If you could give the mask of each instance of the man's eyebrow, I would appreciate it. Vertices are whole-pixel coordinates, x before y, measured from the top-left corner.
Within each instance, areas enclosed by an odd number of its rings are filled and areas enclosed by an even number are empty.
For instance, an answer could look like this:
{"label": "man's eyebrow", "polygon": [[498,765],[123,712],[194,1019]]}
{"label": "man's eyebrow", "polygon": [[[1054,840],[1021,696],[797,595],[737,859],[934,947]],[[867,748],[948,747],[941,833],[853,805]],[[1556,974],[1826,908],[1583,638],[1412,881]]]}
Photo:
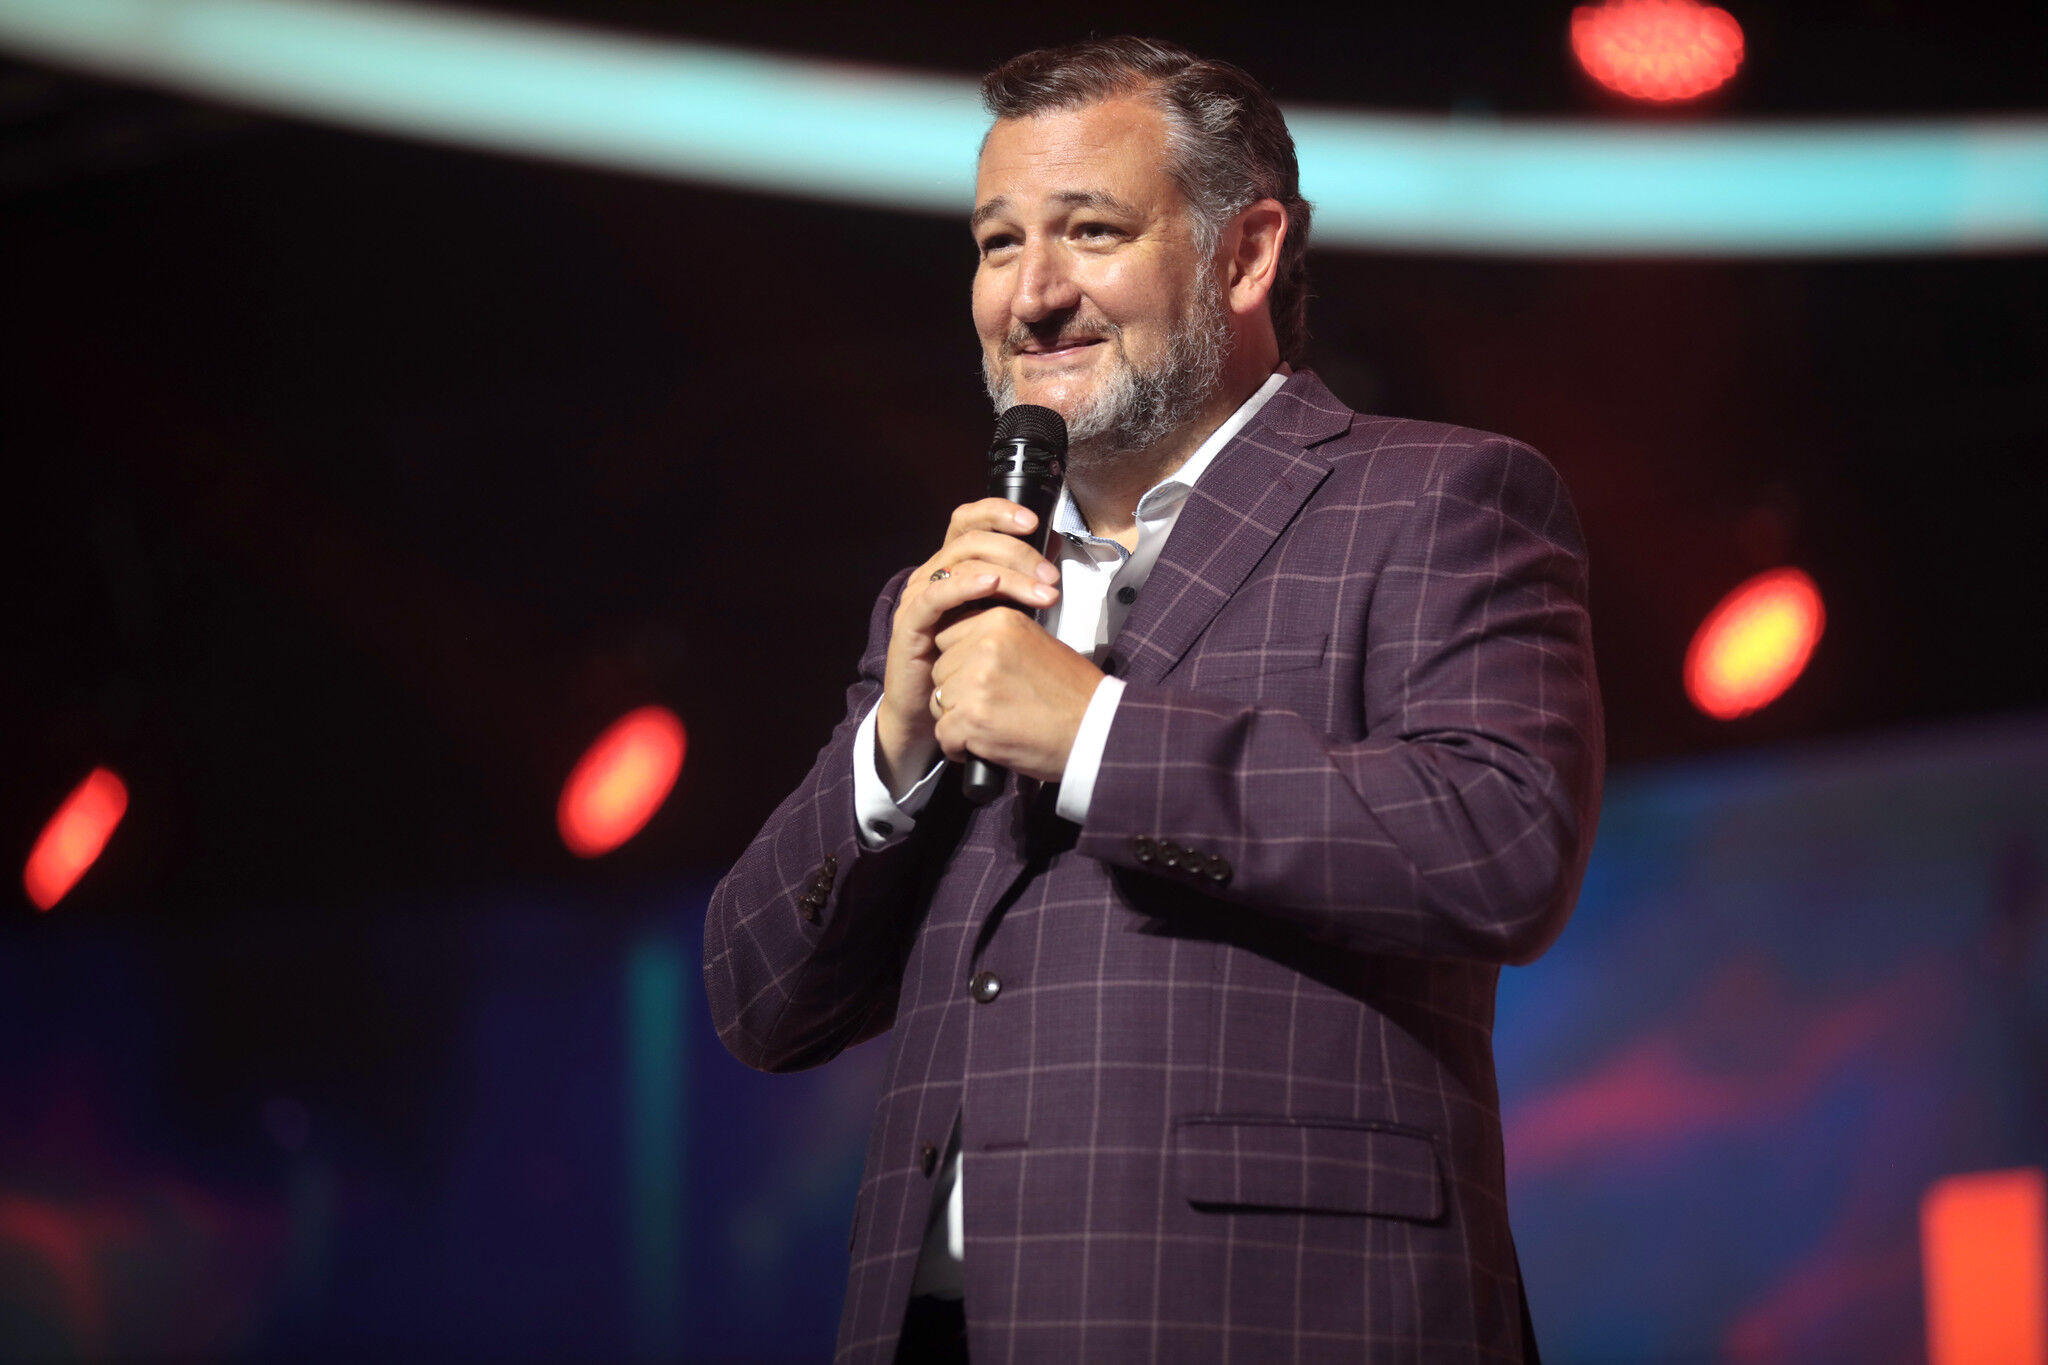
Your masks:
{"label": "man's eyebrow", "polygon": [[1008,209],[1008,199],[1003,196],[998,196],[979,205],[974,211],[970,220],[970,230],[977,230],[989,219]]}
{"label": "man's eyebrow", "polygon": [[[1138,210],[1112,193],[1104,190],[1070,190],[1059,192],[1051,196],[1054,202],[1069,209],[1092,208],[1129,217],[1138,217]],[[1010,206],[1006,196],[998,196],[983,203],[974,210],[970,220],[970,230],[977,230],[988,220],[1008,210]]]}
{"label": "man's eyebrow", "polygon": [[1110,213],[1133,217],[1137,216],[1136,209],[1110,192],[1102,190],[1079,190],[1061,192],[1053,196],[1056,202],[1070,208],[1092,208],[1104,210]]}

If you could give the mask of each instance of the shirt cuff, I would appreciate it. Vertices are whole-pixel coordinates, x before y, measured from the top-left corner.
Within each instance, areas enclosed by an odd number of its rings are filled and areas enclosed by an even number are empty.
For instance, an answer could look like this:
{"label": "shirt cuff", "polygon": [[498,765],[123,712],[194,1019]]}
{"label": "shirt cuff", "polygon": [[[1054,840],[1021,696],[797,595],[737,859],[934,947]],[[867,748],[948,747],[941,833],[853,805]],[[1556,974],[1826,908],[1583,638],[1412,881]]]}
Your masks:
{"label": "shirt cuff", "polygon": [[861,843],[870,851],[879,851],[905,839],[915,829],[915,817],[929,801],[945,765],[939,762],[899,800],[893,799],[879,772],[875,756],[877,708],[871,708],[860,724],[854,742],[854,798]]}
{"label": "shirt cuff", "polygon": [[1116,710],[1125,686],[1124,680],[1105,676],[1092,695],[1076,734],[1061,780],[1055,810],[1059,816],[1077,824],[1084,823],[1092,800],[1093,790]]}

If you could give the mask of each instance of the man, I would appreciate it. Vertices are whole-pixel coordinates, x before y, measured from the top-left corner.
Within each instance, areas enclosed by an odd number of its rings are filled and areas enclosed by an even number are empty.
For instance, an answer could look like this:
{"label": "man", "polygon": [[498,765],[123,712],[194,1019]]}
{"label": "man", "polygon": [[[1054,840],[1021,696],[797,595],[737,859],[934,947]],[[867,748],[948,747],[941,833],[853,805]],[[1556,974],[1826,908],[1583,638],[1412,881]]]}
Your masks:
{"label": "man", "polygon": [[[1304,343],[1306,205],[1280,111],[1248,75],[1157,41],[1115,38],[1017,57],[983,82],[994,121],[978,163],[973,311],[992,397],[1060,410],[1072,439],[1051,562],[1029,546],[1030,515],[994,498],[959,507],[937,552],[884,587],[844,718],[817,761],[713,895],[706,928],[706,991],[722,1038],[739,1059],[768,1071],[809,1067],[894,1026],[857,1206],[839,1360],[1523,1360],[1526,1320],[1508,1227],[1490,1029],[1498,966],[1540,954],[1568,916],[1592,837],[1602,756],[1579,531],[1561,484],[1528,447],[1477,431],[1354,414],[1294,362]],[[949,762],[974,754],[1017,774],[997,801],[967,806]]]}

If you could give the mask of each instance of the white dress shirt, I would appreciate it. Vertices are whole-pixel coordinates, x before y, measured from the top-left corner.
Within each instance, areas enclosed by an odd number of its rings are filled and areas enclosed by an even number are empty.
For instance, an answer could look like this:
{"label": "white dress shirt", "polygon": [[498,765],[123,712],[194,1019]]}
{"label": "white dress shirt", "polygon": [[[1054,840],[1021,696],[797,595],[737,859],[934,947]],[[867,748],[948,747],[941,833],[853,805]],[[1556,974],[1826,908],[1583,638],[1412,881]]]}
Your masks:
{"label": "white dress shirt", "polygon": [[[1090,531],[1064,486],[1053,514],[1053,554],[1061,572],[1060,599],[1041,614],[1042,623],[1057,640],[1098,663],[1124,621],[1154,567],[1190,491],[1219,452],[1285,383],[1286,372],[1275,372],[1179,468],[1146,491],[1136,504],[1137,544],[1133,550]],[[910,835],[945,766],[938,763],[903,795],[894,798],[879,774],[875,747],[876,707],[864,717],[854,743],[855,805],[862,843],[872,851],[888,847]],[[912,1293],[963,1298],[964,1202],[960,1172],[960,1130],[957,1116],[940,1173]],[[1106,741],[1125,685],[1120,678],[1104,677],[1090,698],[1061,777],[1055,808],[1058,815],[1079,824],[1085,822]]]}

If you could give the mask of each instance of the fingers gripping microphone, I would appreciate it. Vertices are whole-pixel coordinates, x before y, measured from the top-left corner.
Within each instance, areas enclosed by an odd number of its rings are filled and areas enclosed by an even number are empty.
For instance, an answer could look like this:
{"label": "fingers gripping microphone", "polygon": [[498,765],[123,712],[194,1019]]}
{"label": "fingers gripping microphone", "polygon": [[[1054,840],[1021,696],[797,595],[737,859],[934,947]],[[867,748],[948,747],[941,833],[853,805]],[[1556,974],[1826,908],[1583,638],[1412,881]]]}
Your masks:
{"label": "fingers gripping microphone", "polygon": [[[987,495],[1014,501],[1032,511],[1038,520],[1031,539],[1044,554],[1051,544],[1053,515],[1061,486],[1068,439],[1066,424],[1058,412],[1038,405],[1018,404],[1001,413],[988,456]],[[973,804],[985,804],[1001,792],[1006,770],[979,757],[969,757],[963,773],[962,791]]]}

